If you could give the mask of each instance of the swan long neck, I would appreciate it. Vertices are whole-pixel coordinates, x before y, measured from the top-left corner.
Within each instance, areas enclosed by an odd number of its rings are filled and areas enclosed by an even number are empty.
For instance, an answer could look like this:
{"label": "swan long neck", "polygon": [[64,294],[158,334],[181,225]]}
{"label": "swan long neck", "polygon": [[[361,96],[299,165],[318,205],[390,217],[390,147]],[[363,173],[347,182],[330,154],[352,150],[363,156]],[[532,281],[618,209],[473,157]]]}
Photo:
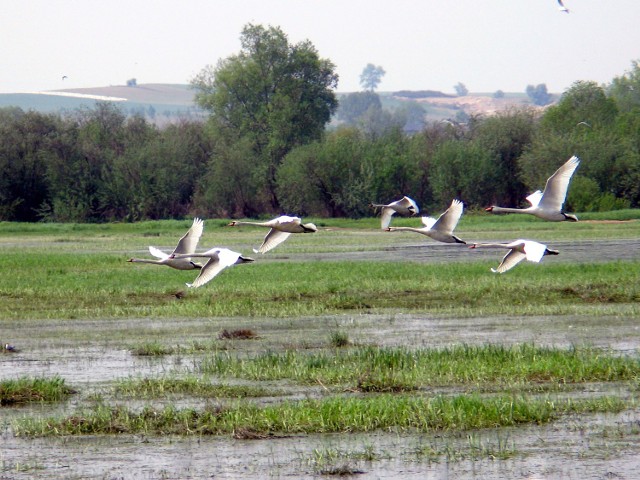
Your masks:
{"label": "swan long neck", "polygon": [[389,232],[390,231],[409,231],[419,233],[424,233],[424,230],[419,228],[411,227],[388,227]]}
{"label": "swan long neck", "polygon": [[526,210],[527,209],[523,209],[504,207],[495,206],[491,208],[491,212],[494,213],[518,213],[522,214],[522,213],[526,214],[531,213]]}
{"label": "swan long neck", "polygon": [[131,258],[132,259],[128,260],[129,262],[140,263],[156,264],[160,264],[163,262],[160,260],[145,259]]}
{"label": "swan long neck", "polygon": [[473,248],[485,248],[483,247],[492,248],[508,248],[508,249],[512,248],[504,244],[498,243],[475,243],[474,245],[473,243]]}
{"label": "swan long neck", "polygon": [[266,227],[271,226],[264,222],[259,222],[239,221],[234,221],[234,226],[239,226],[243,225],[248,226],[261,226]]}

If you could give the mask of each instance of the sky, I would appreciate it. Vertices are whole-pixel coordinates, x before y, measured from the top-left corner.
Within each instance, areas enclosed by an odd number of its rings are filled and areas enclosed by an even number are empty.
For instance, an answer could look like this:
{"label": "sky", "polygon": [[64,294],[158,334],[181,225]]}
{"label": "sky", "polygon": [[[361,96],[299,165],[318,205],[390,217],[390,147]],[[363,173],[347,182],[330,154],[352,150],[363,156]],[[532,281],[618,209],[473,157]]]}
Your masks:
{"label": "sky", "polygon": [[632,69],[632,60],[640,60],[640,0],[563,0],[570,13],[560,12],[556,0],[132,0],[3,0],[0,18],[0,94],[121,85],[134,77],[138,84],[151,83],[188,84],[200,70],[240,51],[240,33],[247,23],[281,27],[291,43],[310,40],[322,58],[332,60],[340,77],[337,92],[361,91],[360,74],[369,62],[387,71],[377,91],[437,90],[453,94],[455,85],[462,82],[470,92],[524,92],[527,85],[545,84],[550,92],[561,93],[578,80],[588,80],[604,84]]}

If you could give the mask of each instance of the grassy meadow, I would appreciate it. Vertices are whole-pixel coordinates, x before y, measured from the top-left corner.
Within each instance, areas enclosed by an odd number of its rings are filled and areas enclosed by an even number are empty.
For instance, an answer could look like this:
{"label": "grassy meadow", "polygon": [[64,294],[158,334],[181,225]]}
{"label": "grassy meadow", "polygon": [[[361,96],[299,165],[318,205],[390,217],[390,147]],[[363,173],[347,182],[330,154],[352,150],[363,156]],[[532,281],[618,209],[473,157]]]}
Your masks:
{"label": "grassy meadow", "polygon": [[[411,314],[447,319],[508,316],[519,319],[540,316],[640,319],[640,255],[631,252],[620,260],[604,261],[596,252],[586,261],[562,261],[562,254],[536,265],[525,262],[502,276],[489,272],[506,252],[499,250],[481,258],[462,245],[442,246],[421,235],[382,232],[377,218],[358,220],[309,219],[320,227],[317,234],[295,235],[268,255],[251,254],[266,232],[262,228],[226,228],[227,220],[207,220],[199,250],[222,245],[256,258],[256,262],[227,269],[207,285],[194,290],[185,287],[198,273],[176,271],[167,267],[126,262],[129,257],[149,258],[148,244],[170,251],[191,224],[190,220],[97,225],[0,223],[0,340],[42,346],[105,345],[126,348],[131,356],[155,358],[178,357],[188,370],[141,378],[122,373],[105,391],[81,392],[59,378],[0,379],[3,406],[20,402],[63,402],[71,395],[81,395],[77,412],[45,418],[25,416],[12,424],[13,433],[21,436],[131,433],[257,436],[381,430],[461,430],[544,423],[565,415],[634,409],[640,381],[638,354],[624,357],[604,349],[581,346],[569,348],[516,345],[384,346],[357,335],[357,328],[331,327],[333,317]],[[640,211],[624,211],[580,216],[582,222],[553,224],[515,215],[499,217],[478,212],[464,215],[455,233],[467,241],[508,241],[526,237],[570,250],[574,242],[633,241],[640,238]],[[572,394],[593,383],[620,385],[622,393],[572,398]],[[165,404],[172,399],[216,401],[202,409]],[[216,330],[217,326],[251,324],[242,336]],[[292,385],[307,398],[293,401],[287,394]],[[426,260],[418,254],[429,247],[442,249]],[[397,219],[395,225],[416,225],[417,219]],[[145,403],[143,409],[121,405],[128,400]],[[457,248],[458,257],[437,256]],[[45,395],[42,391],[62,388],[62,393]],[[201,337],[202,325],[208,325],[209,336]],[[164,407],[154,406],[156,399],[164,399]]]}

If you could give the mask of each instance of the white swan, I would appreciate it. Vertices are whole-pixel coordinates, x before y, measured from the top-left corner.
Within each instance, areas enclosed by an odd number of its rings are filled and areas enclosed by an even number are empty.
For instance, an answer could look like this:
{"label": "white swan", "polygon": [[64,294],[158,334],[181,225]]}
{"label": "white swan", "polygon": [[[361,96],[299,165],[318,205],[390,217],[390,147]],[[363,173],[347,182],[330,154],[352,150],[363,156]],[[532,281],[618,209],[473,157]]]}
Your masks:
{"label": "white swan", "polygon": [[243,256],[239,253],[225,248],[219,248],[217,247],[202,253],[174,254],[169,257],[173,260],[186,259],[193,257],[204,257],[209,259],[205,265],[201,269],[199,274],[196,278],[193,283],[186,283],[188,287],[196,288],[205,284],[211,280],[224,269],[233,265],[248,262],[254,262],[252,258]]}
{"label": "white swan", "polygon": [[392,216],[396,213],[405,216],[416,216],[419,212],[419,208],[414,200],[406,196],[403,197],[403,198],[389,204],[375,204],[371,203],[370,206],[374,208],[382,208],[381,213],[381,227],[383,230],[388,228],[390,224]]}
{"label": "white swan", "polygon": [[390,227],[386,229],[389,231],[410,231],[422,234],[430,237],[435,240],[446,243],[460,243],[465,244],[467,243],[454,235],[453,232],[463,212],[463,203],[455,198],[449,208],[436,219],[435,218],[423,216],[422,218],[423,228],[403,227]]}
{"label": "white swan", "polygon": [[544,192],[536,191],[525,198],[530,202],[531,206],[523,209],[492,206],[485,209],[487,211],[493,213],[515,213],[530,214],[542,219],[550,221],[579,221],[575,215],[564,213],[562,209],[566,196],[568,187],[572,176],[581,161],[577,156],[573,156],[563,165],[547,180]]}
{"label": "white swan", "polygon": [[[198,218],[194,218],[193,224],[187,232],[179,241],[177,246],[171,254],[167,254],[152,246],[149,246],[149,252],[159,260],[131,258],[127,262],[156,264],[159,265],[165,265],[178,270],[186,270],[201,269],[202,265],[192,262],[188,254],[194,253],[202,233],[204,225],[203,220]],[[187,254],[186,256],[179,258],[172,258],[173,254]]]}
{"label": "white swan", "polygon": [[257,249],[253,249],[254,253],[265,253],[274,248],[283,242],[293,233],[312,233],[317,232],[316,224],[310,223],[303,224],[300,218],[284,215],[266,222],[231,221],[227,226],[240,226],[244,225],[266,227],[270,228],[261,246]]}
{"label": "white swan", "polygon": [[500,248],[505,248],[510,250],[503,258],[497,269],[490,269],[495,273],[503,273],[509,270],[526,258],[529,261],[538,263],[546,255],[559,255],[559,251],[548,249],[546,245],[533,241],[520,239],[507,244],[501,243],[474,243],[468,247],[472,249],[481,247]]}

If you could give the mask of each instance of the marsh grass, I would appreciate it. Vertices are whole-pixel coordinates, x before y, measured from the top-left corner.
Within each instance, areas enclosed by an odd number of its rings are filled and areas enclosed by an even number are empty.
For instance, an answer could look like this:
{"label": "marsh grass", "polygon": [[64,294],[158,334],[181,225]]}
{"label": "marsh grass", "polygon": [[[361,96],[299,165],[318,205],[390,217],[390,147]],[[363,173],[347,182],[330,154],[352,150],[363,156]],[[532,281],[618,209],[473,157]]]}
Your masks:
{"label": "marsh grass", "polygon": [[227,406],[214,406],[200,410],[190,408],[180,409],[171,406],[160,409],[146,407],[137,413],[122,406],[112,407],[103,405],[63,418],[19,418],[13,425],[14,434],[20,436],[81,435],[98,434],[121,434],[231,435],[239,429],[266,434],[296,434],[386,431],[415,431],[419,432],[465,430],[545,423],[570,413],[618,412],[630,405],[618,398],[604,397],[586,400],[559,400],[506,396],[482,397],[471,395],[425,397],[383,394],[364,397],[342,396],[286,402],[261,407],[249,401],[239,401]]}
{"label": "marsh grass", "polygon": [[65,385],[65,380],[57,376],[52,378],[34,378],[24,377],[14,380],[4,380],[0,381],[0,406],[13,405],[40,402],[58,402],[66,399],[77,391]]}
{"label": "marsh grass", "polygon": [[225,271],[211,284],[196,290],[189,290],[179,299],[175,292],[184,282],[192,280],[193,274],[153,266],[137,267],[113,256],[94,254],[77,257],[71,254],[14,255],[6,253],[0,257],[0,270],[13,272],[0,280],[0,319],[56,318],[60,319],[121,317],[165,317],[244,316],[289,317],[351,312],[372,312],[390,309],[455,315],[526,314],[613,313],[640,304],[640,288],[637,279],[640,274],[640,261],[623,261],[611,263],[522,265],[505,275],[493,275],[489,270],[496,262],[476,261],[470,263],[430,264],[408,262],[317,262],[273,261],[244,265]]}
{"label": "marsh grass", "polygon": [[216,384],[205,378],[190,376],[183,378],[145,378],[141,379],[129,378],[118,381],[115,387],[115,393],[127,397],[148,399],[165,397],[171,395],[189,396],[203,398],[236,398],[278,396],[283,395],[281,391],[265,389],[259,386],[245,385],[234,385]]}
{"label": "marsh grass", "polygon": [[311,353],[291,350],[283,352],[266,352],[250,357],[237,357],[225,352],[203,359],[200,369],[203,373],[264,381],[287,379],[305,384],[321,383],[326,386],[342,387],[350,386],[359,391],[371,392],[390,391],[408,391],[433,386],[450,386],[463,385],[467,387],[508,386],[547,384],[559,385],[592,382],[637,382],[640,377],[640,359],[611,355],[602,350],[588,347],[563,349],[524,344],[515,346],[491,345],[461,345],[439,349],[412,349],[401,347],[382,347],[368,346],[336,351]]}

